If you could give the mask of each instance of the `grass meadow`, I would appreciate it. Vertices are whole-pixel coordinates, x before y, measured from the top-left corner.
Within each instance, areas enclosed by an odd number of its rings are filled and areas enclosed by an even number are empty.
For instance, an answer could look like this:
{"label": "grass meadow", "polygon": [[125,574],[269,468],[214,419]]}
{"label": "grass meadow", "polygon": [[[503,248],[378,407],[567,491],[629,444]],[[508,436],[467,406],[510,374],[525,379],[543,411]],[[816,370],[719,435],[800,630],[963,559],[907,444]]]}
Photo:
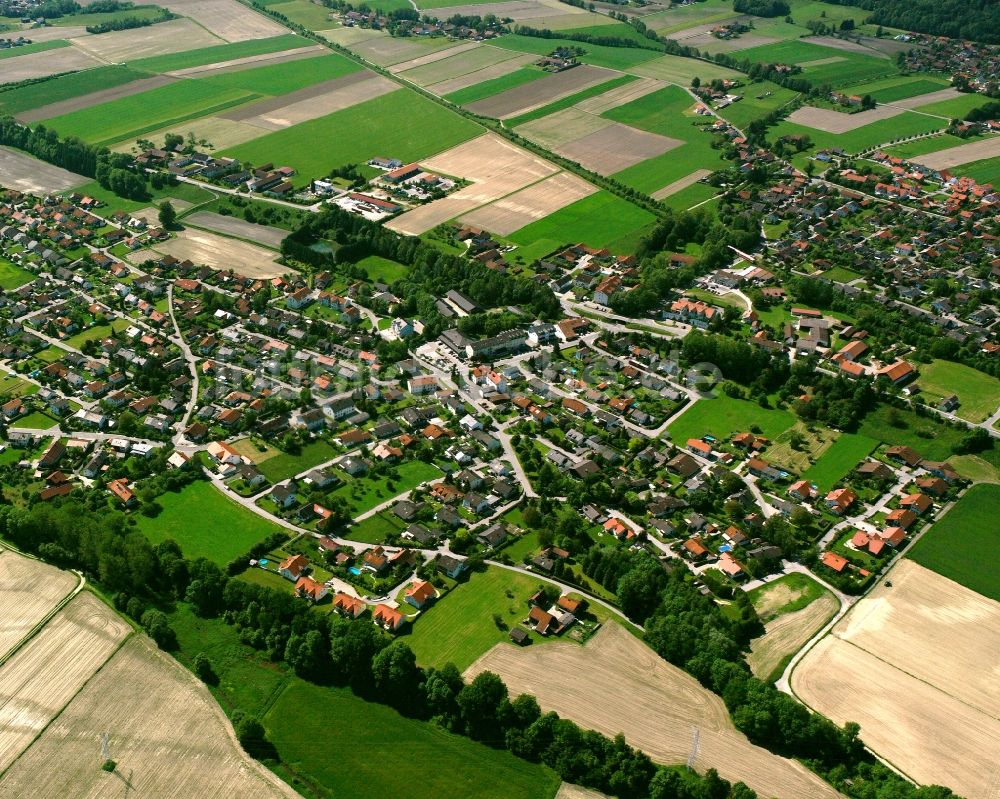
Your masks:
{"label": "grass meadow", "polygon": [[762,408],[758,404],[721,394],[716,398],[697,401],[684,412],[668,429],[672,441],[677,445],[683,447],[688,439],[710,434],[720,440],[727,440],[735,433],[748,431],[756,425],[761,434],[772,440],[795,423],[795,416],[786,410]]}
{"label": "grass meadow", "polygon": [[972,422],[980,422],[992,415],[1000,404],[1000,381],[976,369],[949,361],[935,360],[928,364],[920,366],[919,384],[923,392],[936,400],[956,394],[959,398],[960,405],[955,414]]}
{"label": "grass meadow", "polygon": [[466,105],[492,96],[543,77],[547,74],[541,70],[526,67],[522,67],[506,75],[478,83],[449,94],[444,97],[457,105]]}
{"label": "grass meadow", "polygon": [[879,444],[878,440],[862,435],[845,433],[839,436],[811,467],[801,474],[800,477],[816,485],[821,492],[827,492],[836,486],[862,460],[874,451]]}
{"label": "grass meadow", "polygon": [[167,72],[242,58],[308,46],[313,42],[292,33],[273,37],[207,47],[176,53],[135,60],[129,63],[130,67],[149,72]]}
{"label": "grass meadow", "polygon": [[0,113],[15,115],[26,111],[91,93],[119,86],[137,80],[148,77],[150,74],[122,65],[111,65],[63,75],[0,92]]}

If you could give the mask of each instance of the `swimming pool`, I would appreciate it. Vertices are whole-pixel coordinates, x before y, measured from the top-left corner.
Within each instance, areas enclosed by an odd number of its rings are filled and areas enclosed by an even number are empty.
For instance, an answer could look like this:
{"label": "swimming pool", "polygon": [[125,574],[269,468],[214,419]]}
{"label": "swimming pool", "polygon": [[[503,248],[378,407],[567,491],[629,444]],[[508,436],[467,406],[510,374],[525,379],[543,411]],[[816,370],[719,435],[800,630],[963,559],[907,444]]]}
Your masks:
{"label": "swimming pool", "polygon": [[361,570],[355,567],[349,567],[348,571],[353,575],[357,576],[361,574]]}

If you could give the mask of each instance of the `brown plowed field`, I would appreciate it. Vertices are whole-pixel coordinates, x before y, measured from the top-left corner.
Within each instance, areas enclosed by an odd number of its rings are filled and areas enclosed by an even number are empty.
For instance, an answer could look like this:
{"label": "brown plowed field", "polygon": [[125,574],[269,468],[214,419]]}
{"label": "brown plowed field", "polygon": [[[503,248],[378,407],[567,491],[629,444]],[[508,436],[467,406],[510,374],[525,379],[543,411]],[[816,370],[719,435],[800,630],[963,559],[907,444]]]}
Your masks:
{"label": "brown plowed field", "polygon": [[502,236],[506,236],[575,202],[595,192],[596,188],[582,179],[570,173],[562,172],[485,206],[479,208],[461,218],[465,223],[488,230]]}
{"label": "brown plowed field", "polygon": [[471,111],[484,116],[503,119],[523,114],[590,87],[611,79],[619,73],[604,68],[587,65],[583,65],[535,80],[466,106]]}

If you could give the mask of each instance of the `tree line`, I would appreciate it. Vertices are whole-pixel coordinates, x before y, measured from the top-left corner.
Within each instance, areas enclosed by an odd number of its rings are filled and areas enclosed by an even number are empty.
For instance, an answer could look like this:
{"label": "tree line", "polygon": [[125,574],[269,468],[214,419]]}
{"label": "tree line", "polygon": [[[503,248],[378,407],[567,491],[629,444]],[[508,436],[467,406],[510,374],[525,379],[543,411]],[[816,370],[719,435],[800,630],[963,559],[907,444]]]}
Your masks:
{"label": "tree line", "polygon": [[993,0],[824,0],[832,4],[857,7],[871,12],[866,22],[957,39],[968,39],[993,44],[1000,43],[1000,6]]}

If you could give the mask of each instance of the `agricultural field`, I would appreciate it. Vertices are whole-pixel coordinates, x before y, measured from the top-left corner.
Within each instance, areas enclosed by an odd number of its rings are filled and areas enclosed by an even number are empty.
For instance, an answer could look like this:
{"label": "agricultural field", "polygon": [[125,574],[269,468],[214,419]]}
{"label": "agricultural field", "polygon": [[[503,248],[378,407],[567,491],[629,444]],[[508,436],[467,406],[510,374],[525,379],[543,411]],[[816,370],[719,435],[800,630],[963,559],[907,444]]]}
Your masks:
{"label": "agricultural field", "polygon": [[[527,616],[528,608],[527,600],[543,585],[537,579],[498,567],[488,567],[485,572],[471,574],[467,582],[461,583],[416,617],[406,641],[416,655],[418,663],[425,667],[440,667],[451,661],[462,671],[496,644],[507,640],[508,629],[514,627]],[[532,643],[536,645],[546,640],[531,632]],[[499,615],[505,627],[501,628],[494,621],[494,614]]]}
{"label": "agricultural field", "polygon": [[761,434],[773,440],[777,439],[781,433],[795,424],[795,416],[788,411],[762,408],[756,403],[732,398],[724,394],[714,398],[699,400],[689,407],[668,429],[671,440],[682,447],[689,438],[700,438],[708,433],[720,440],[728,440],[733,434],[758,428]]}
{"label": "agricultural field", "polygon": [[287,33],[279,36],[228,44],[223,44],[134,60],[129,63],[129,67],[147,72],[164,73],[192,68],[205,65],[223,63],[235,60],[301,48],[312,43],[296,34]]}
{"label": "agricultural field", "polygon": [[760,795],[782,799],[834,799],[839,795],[827,784],[796,761],[781,758],[749,743],[733,726],[722,700],[699,684],[694,678],[658,657],[652,650],[618,624],[606,624],[583,646],[565,642],[521,648],[505,643],[496,645],[465,672],[467,680],[486,670],[500,675],[512,694],[529,693],[536,697],[543,711],[552,710],[584,727],[611,736],[622,733],[629,744],[646,752],[656,762],[666,764],[684,763],[690,753],[692,725],[700,730],[700,745],[695,767],[699,772],[713,766],[725,780],[743,781]]}
{"label": "agricultural field", "polygon": [[221,44],[222,40],[213,35],[206,28],[187,18],[183,17],[143,28],[115,31],[94,36],[87,36],[73,40],[73,44],[92,55],[102,63],[125,63],[136,60],[172,54],[188,50],[195,50]]}
{"label": "agricultural field", "polygon": [[530,110],[505,120],[505,126],[513,128],[531,122],[573,107],[589,105],[590,101],[601,102],[600,98],[608,96],[616,96],[620,89],[627,88],[630,84],[643,82],[632,75],[619,75],[619,76],[565,96],[553,102],[538,106]]}
{"label": "agricultural field", "polygon": [[993,414],[1000,404],[1000,381],[978,370],[951,361],[935,360],[928,364],[921,364],[919,384],[923,395],[927,395],[927,399],[935,404],[941,399],[957,394],[960,404],[954,414],[973,423],[982,422]]}
{"label": "agricultural field", "polygon": [[179,544],[183,553],[190,558],[204,557],[223,567],[278,529],[253,512],[238,505],[207,481],[196,481],[177,493],[167,492],[155,500],[163,509],[154,517],[136,514],[138,529],[155,544],[167,539],[173,539]]}
{"label": "agricultural field", "polygon": [[[448,100],[458,105],[468,105],[544,77],[546,73],[540,70],[524,66],[517,66],[514,70],[495,77],[485,77],[486,70],[482,70],[476,75],[483,75],[486,79],[460,88],[453,82],[438,84],[433,87],[434,92],[447,92],[442,95]],[[505,68],[511,64],[504,61],[500,66]]]}
{"label": "agricultural field", "polygon": [[798,476],[817,486],[822,493],[832,489],[866,457],[878,446],[879,441],[863,435],[848,433],[841,433],[832,444],[815,462],[812,466]]}
{"label": "agricultural field", "polygon": [[853,84],[897,74],[898,70],[893,60],[850,50],[823,46],[808,41],[792,40],[739,50],[739,58],[758,63],[778,63],[802,66],[802,72],[800,76],[815,85],[830,85],[835,89],[848,84]]}
{"label": "agricultural field", "polygon": [[175,237],[156,244],[156,252],[176,257],[180,260],[189,259],[196,263],[204,264],[214,269],[223,270],[232,269],[242,275],[254,278],[271,278],[292,273],[293,269],[277,263],[277,254],[272,250],[240,240],[193,228],[180,230]]}
{"label": "agricultural field", "polygon": [[792,572],[751,591],[749,595],[765,627],[764,634],[751,642],[747,661],[754,675],[770,683],[778,678],[790,660],[834,615],[840,606],[834,595],[810,578],[800,573]]}
{"label": "agricultural field", "polygon": [[0,774],[7,770],[113,653],[131,632],[131,627],[98,599],[87,591],[75,597],[46,624],[31,640],[0,667]]}
{"label": "agricultural field", "polygon": [[790,677],[793,690],[805,703],[839,723],[858,721],[866,745],[917,782],[943,784],[969,799],[988,799],[997,776],[994,766],[1000,723],[994,713],[1000,699],[1000,686],[994,675],[1000,643],[1000,605],[905,558],[898,563],[874,591],[859,602],[797,666]]}
{"label": "agricultural field", "polygon": [[1000,501],[1000,486],[985,485],[973,485],[945,515],[938,520],[920,539],[907,554],[910,559],[923,566],[985,596],[1000,602],[1000,581],[990,559],[983,554],[996,550],[1000,537],[995,520]]}
{"label": "agricultural field", "polygon": [[282,241],[287,237],[288,231],[266,225],[256,224],[234,216],[225,216],[212,212],[198,212],[184,218],[184,223],[224,235],[252,241],[273,249],[279,249]]}
{"label": "agricultural field", "polygon": [[950,85],[945,79],[930,75],[921,74],[908,76],[897,76],[861,83],[853,84],[842,89],[844,94],[861,96],[870,95],[877,103],[893,103],[897,101],[915,98],[946,88]]}
{"label": "agricultural field", "polygon": [[638,64],[628,69],[631,73],[688,87],[696,76],[705,84],[716,79],[740,79],[743,73],[709,62],[668,54],[655,59]]}
{"label": "agricultural field", "polygon": [[946,169],[953,172],[956,167],[991,158],[1000,157],[1000,136],[992,136],[945,149],[941,149],[925,155],[915,160],[933,169]]}
{"label": "agricultural field", "polygon": [[[837,133],[830,133],[815,127],[786,120],[775,126],[770,132],[770,139],[790,135],[806,135],[812,140],[814,150],[836,147],[840,147],[849,153],[858,153],[907,138],[940,130],[948,125],[945,120],[908,111],[895,113],[898,109],[887,108],[876,121]],[[824,109],[808,109],[823,115],[815,114],[812,120],[798,116],[809,121],[822,120],[820,124],[828,124],[828,114],[847,115]],[[891,112],[888,118],[884,115]]]}
{"label": "agricultural field", "polygon": [[[175,799],[202,794],[222,785],[239,796],[254,799],[293,799],[298,795],[265,768],[244,753],[236,741],[232,727],[203,683],[141,635],[129,639],[46,730],[0,779],[0,792],[49,799],[71,795],[93,797],[109,795],[122,779],[155,795]],[[109,731],[109,749],[118,766],[116,775],[99,769],[96,755],[100,731]]]}
{"label": "agricultural field", "polygon": [[562,99],[570,97],[593,87],[608,83],[617,76],[610,70],[600,67],[582,65],[573,69],[547,75],[540,80],[532,81],[468,105],[468,110],[485,117],[511,120],[510,124],[516,126],[524,116],[536,110],[546,108]]}
{"label": "agricultural field", "polygon": [[314,31],[332,28],[332,10],[310,0],[283,0],[283,2],[267,4],[269,9],[285,16],[292,22]]}
{"label": "agricultural field", "polygon": [[10,550],[0,550],[0,608],[4,621],[0,631],[0,659],[15,646],[74,589],[78,581],[75,576]]}
{"label": "agricultural field", "polygon": [[1000,156],[982,160],[954,167],[949,170],[953,175],[970,177],[981,184],[1000,185]]}
{"label": "agricultural field", "polygon": [[[482,131],[477,125],[410,91],[395,91],[326,116],[268,134],[221,153],[253,163],[264,163],[279,157],[299,173],[292,182],[304,183],[312,177],[328,174],[332,168],[349,163],[362,163],[375,156],[393,157],[405,161],[420,160],[469,139]],[[422,119],[421,126],[412,125],[412,119]],[[316,141],[326,142],[323,148],[314,147]]]}
{"label": "agricultural field", "polygon": [[287,29],[272,19],[235,0],[158,0],[162,5],[175,13],[191,19],[199,26],[214,35],[227,42],[241,42],[247,40],[263,39],[287,33]]}
{"label": "agricultural field", "polygon": [[463,216],[461,221],[507,236],[520,229],[596,192],[596,188],[572,173],[561,172]]}
{"label": "agricultural field", "polygon": [[[986,104],[987,99],[977,94],[963,94],[954,89],[945,89],[922,97],[914,98],[905,102],[914,104],[913,107],[923,113],[938,115],[949,119],[964,119],[969,112]],[[925,103],[916,104],[920,99],[929,101]]]}
{"label": "agricultural field", "polygon": [[902,158],[919,162],[923,160],[918,156],[921,156],[966,144],[979,139],[965,139],[945,133],[936,135],[884,148],[884,152]]}
{"label": "agricultural field", "polygon": [[282,96],[319,83],[362,70],[360,66],[346,57],[333,53],[313,55],[309,57],[246,69],[228,70],[208,73],[198,81],[222,89],[240,89],[258,94]]}
{"label": "agricultural field", "polygon": [[[578,58],[581,63],[614,70],[625,71],[637,65],[660,58],[663,53],[653,50],[609,47],[587,43],[584,47],[585,53]],[[581,44],[568,39],[544,39],[513,34],[507,34],[493,41],[493,45],[532,54],[543,56],[560,47],[573,48]],[[568,71],[571,73],[577,71],[578,67]]]}
{"label": "agricultural field", "polygon": [[718,111],[719,115],[737,127],[743,129],[753,121],[765,117],[773,111],[784,106],[798,97],[798,93],[768,81],[763,81],[749,84],[738,91],[744,98]]}
{"label": "agricultural field", "polygon": [[102,62],[80,48],[67,46],[65,42],[52,41],[3,51],[3,68],[0,74],[0,85],[48,77],[54,75],[101,66]]}

